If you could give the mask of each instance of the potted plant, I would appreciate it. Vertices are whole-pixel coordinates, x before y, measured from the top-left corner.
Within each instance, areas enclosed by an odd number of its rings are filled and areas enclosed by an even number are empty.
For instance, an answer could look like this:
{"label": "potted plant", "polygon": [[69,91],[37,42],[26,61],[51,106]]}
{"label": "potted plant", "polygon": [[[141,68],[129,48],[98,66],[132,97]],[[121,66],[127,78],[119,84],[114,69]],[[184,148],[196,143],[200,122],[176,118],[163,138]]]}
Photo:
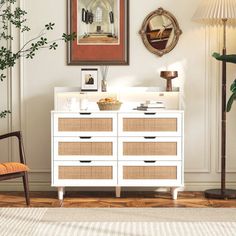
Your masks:
{"label": "potted plant", "polygon": [[[236,64],[236,54],[225,55],[221,55],[217,53],[214,53],[213,56],[215,58],[218,60],[227,62]],[[229,112],[231,110],[233,102],[234,102],[235,99],[236,101],[236,79],[235,79],[230,88],[230,89],[232,93],[227,103],[227,112]]]}
{"label": "potted plant", "polygon": [[[10,32],[11,27],[15,27],[22,33],[29,31],[31,30],[26,24],[26,18],[27,12],[18,7],[14,5],[17,0],[0,0],[0,54],[0,81],[7,79],[5,74],[7,69],[14,67],[18,59],[22,57],[29,59],[33,59],[37,52],[41,49],[57,50],[58,45],[58,41],[62,41],[67,42],[76,39],[76,34],[74,33],[70,35],[65,33],[63,33],[61,37],[57,39],[49,41],[47,37],[47,32],[54,29],[55,24],[51,22],[45,25],[38,35],[26,42],[18,51],[14,52],[9,47],[3,45],[10,45],[6,42],[14,42],[14,38],[12,36]],[[4,118],[11,111],[5,110],[0,112],[0,118]]]}

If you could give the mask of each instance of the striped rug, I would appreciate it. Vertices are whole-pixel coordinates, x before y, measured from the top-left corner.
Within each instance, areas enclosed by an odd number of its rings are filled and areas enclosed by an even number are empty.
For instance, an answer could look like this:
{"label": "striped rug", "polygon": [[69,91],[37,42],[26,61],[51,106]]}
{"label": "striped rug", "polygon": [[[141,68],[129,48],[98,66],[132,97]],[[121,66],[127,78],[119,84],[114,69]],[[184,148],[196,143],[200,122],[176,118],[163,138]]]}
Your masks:
{"label": "striped rug", "polygon": [[50,209],[44,208],[0,208],[0,236],[77,236],[167,236],[236,236],[236,209],[222,208],[213,209],[173,208],[140,208],[108,209],[54,208]]}

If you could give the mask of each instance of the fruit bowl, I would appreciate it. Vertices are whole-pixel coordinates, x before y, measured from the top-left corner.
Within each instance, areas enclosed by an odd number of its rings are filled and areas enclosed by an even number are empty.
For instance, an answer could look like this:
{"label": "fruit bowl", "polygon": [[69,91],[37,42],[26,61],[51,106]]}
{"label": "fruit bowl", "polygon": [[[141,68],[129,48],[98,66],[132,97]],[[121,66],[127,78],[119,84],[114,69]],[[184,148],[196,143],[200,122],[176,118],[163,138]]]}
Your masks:
{"label": "fruit bowl", "polygon": [[113,98],[107,98],[103,99],[100,99],[97,103],[100,110],[119,110],[122,104],[121,102]]}

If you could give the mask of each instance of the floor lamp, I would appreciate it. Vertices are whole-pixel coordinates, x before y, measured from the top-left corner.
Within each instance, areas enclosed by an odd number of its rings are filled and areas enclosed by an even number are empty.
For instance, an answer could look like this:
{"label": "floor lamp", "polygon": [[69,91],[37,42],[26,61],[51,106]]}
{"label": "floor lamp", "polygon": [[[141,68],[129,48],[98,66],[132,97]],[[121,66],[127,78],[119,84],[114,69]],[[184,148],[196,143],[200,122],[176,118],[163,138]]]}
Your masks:
{"label": "floor lamp", "polygon": [[[203,0],[197,9],[193,17],[193,20],[207,25],[223,25],[223,47],[222,54],[226,56],[226,25],[229,24],[236,23],[236,0]],[[236,198],[236,190],[226,189],[226,62],[222,62],[222,107],[221,130],[221,189],[210,189],[205,191],[205,195],[207,198],[226,199],[232,199]]]}

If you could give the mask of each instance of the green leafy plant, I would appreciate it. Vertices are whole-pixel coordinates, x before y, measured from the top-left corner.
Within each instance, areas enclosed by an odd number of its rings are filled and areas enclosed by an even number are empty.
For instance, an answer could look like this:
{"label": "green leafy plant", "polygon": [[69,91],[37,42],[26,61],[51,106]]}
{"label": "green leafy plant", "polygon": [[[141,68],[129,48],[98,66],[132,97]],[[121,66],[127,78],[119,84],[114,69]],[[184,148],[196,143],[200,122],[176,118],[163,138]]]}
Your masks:
{"label": "green leafy plant", "polygon": [[231,110],[233,102],[236,100],[236,79],[235,79],[230,88],[230,89],[232,93],[228,101],[227,106],[227,112],[229,112]]}
{"label": "green leafy plant", "polygon": [[[213,53],[213,55],[212,56],[218,60],[227,62],[231,63],[236,64],[236,54],[225,55],[221,55],[218,53]],[[236,99],[236,79],[235,79],[230,88],[230,89],[232,93],[227,103],[227,107],[226,109],[228,113],[231,110],[233,103]]]}
{"label": "green leafy plant", "polygon": [[[63,33],[61,37],[57,39],[49,41],[46,36],[48,31],[54,30],[55,24],[50,22],[43,27],[39,34],[25,43],[18,51],[14,52],[7,46],[0,46],[0,81],[6,80],[6,70],[14,66],[19,58],[24,57],[28,59],[33,59],[38,51],[42,49],[56,50],[58,46],[58,41],[62,41],[66,42],[76,39],[76,33],[71,34],[67,34]],[[26,18],[27,12],[18,7],[14,5],[17,0],[0,0],[0,45],[7,45],[6,41],[7,42],[15,40],[10,33],[10,28],[14,27],[20,30],[21,34],[31,30],[26,24]],[[0,112],[0,119],[5,117],[11,112],[6,110]]]}

